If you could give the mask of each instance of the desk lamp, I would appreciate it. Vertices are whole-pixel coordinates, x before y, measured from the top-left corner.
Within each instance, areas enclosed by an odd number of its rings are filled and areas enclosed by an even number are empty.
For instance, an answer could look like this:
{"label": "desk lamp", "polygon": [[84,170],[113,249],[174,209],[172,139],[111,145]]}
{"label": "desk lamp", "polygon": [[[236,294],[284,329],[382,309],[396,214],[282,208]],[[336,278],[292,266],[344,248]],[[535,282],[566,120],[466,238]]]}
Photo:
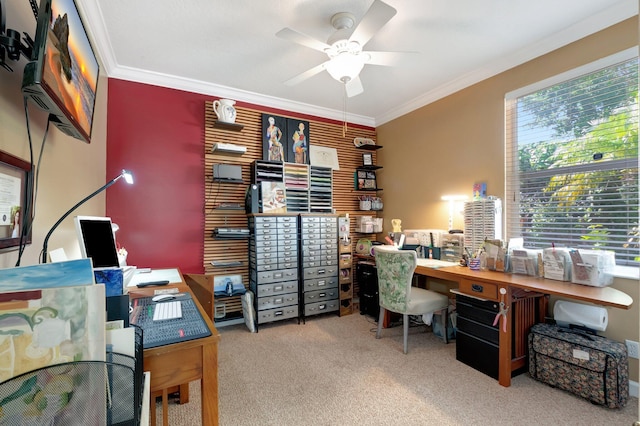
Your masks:
{"label": "desk lamp", "polygon": [[465,201],[468,197],[464,195],[445,195],[440,198],[445,201],[448,201],[449,205],[448,224],[448,230],[453,230],[454,214],[454,206],[456,202],[460,202]]}
{"label": "desk lamp", "polygon": [[46,235],[43,245],[41,263],[47,263],[48,241],[53,232],[61,223],[67,217],[80,206],[101,192],[109,187],[123,177],[128,184],[133,184],[133,177],[131,172],[123,169],[120,174],[92,193],[80,201],[60,217],[60,218],[52,227]]}

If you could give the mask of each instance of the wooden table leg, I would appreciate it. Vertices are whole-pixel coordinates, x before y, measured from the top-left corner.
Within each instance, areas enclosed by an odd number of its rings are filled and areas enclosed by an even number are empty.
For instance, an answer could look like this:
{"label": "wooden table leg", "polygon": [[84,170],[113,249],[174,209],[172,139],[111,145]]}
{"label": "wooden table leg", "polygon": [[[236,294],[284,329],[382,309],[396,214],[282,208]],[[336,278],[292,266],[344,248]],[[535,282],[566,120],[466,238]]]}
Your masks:
{"label": "wooden table leg", "polygon": [[189,402],[189,383],[184,383],[186,384],[181,384],[179,387],[179,403],[181,404],[185,404]]}
{"label": "wooden table leg", "polygon": [[167,389],[163,389],[162,394],[162,402],[163,422],[163,426],[168,426],[168,393]]}
{"label": "wooden table leg", "polygon": [[155,426],[156,424],[156,398],[152,395],[150,399],[150,424],[151,426]]}
{"label": "wooden table leg", "polygon": [[210,344],[203,347],[203,372],[201,380],[201,396],[202,418],[202,425],[213,426],[218,425],[218,381],[217,366],[218,362],[217,357],[217,344]]}
{"label": "wooden table leg", "polygon": [[512,363],[512,330],[513,328],[511,298],[512,298],[511,288],[508,286],[499,286],[499,300],[504,302],[509,309],[506,317],[501,318],[499,322],[499,366],[498,370],[499,384],[505,387],[509,387],[511,383]]}

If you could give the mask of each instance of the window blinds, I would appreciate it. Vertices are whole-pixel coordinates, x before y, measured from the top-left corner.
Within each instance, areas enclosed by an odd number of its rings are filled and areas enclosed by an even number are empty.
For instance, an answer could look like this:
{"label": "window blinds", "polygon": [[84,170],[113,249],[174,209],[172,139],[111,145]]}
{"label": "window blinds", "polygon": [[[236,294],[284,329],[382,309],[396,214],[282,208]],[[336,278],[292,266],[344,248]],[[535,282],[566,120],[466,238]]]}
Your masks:
{"label": "window blinds", "polygon": [[527,248],[564,247],[615,250],[618,265],[639,266],[638,193],[638,58],[634,57],[529,92],[507,97],[505,106],[506,114],[506,182],[505,219],[508,238],[523,237]]}

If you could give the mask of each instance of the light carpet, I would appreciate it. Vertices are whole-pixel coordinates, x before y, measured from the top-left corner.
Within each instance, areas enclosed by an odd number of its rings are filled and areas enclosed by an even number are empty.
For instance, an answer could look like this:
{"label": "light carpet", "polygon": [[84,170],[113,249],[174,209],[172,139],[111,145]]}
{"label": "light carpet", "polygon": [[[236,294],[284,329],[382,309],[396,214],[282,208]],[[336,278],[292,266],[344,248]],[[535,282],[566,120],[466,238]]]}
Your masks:
{"label": "light carpet", "polygon": [[[381,340],[375,339],[376,322],[372,318],[356,314],[343,317],[327,315],[310,318],[299,324],[294,320],[259,326],[259,333],[250,333],[243,324],[219,329],[221,336],[219,347],[219,420],[221,426],[264,425],[516,425],[631,425],[638,419],[638,400],[632,397],[623,409],[608,409],[533,380],[526,373],[513,378],[511,387],[502,387],[493,379],[455,360],[455,340],[447,345],[424,325],[410,328],[408,355],[402,354],[402,326],[384,329]],[[184,405],[170,404],[169,425],[201,425],[199,381],[190,384],[190,402]],[[162,415],[158,409],[158,422]]]}

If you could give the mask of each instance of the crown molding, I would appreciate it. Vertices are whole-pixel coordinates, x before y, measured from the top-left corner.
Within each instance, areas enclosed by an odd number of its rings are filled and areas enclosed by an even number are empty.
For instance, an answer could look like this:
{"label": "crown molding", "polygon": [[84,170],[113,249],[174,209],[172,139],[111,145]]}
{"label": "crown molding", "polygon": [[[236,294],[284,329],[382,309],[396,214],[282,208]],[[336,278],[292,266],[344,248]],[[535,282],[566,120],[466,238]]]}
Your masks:
{"label": "crown molding", "polygon": [[538,42],[475,70],[419,96],[376,117],[369,117],[294,101],[282,98],[278,98],[187,78],[127,67],[118,64],[111,46],[99,2],[91,0],[76,0],[81,13],[91,24],[87,29],[103,66],[103,73],[109,78],[115,78],[219,97],[224,97],[258,105],[301,113],[371,127],[376,127],[493,76],[571,43],[638,14],[638,2],[623,0],[599,14],[580,22]]}

